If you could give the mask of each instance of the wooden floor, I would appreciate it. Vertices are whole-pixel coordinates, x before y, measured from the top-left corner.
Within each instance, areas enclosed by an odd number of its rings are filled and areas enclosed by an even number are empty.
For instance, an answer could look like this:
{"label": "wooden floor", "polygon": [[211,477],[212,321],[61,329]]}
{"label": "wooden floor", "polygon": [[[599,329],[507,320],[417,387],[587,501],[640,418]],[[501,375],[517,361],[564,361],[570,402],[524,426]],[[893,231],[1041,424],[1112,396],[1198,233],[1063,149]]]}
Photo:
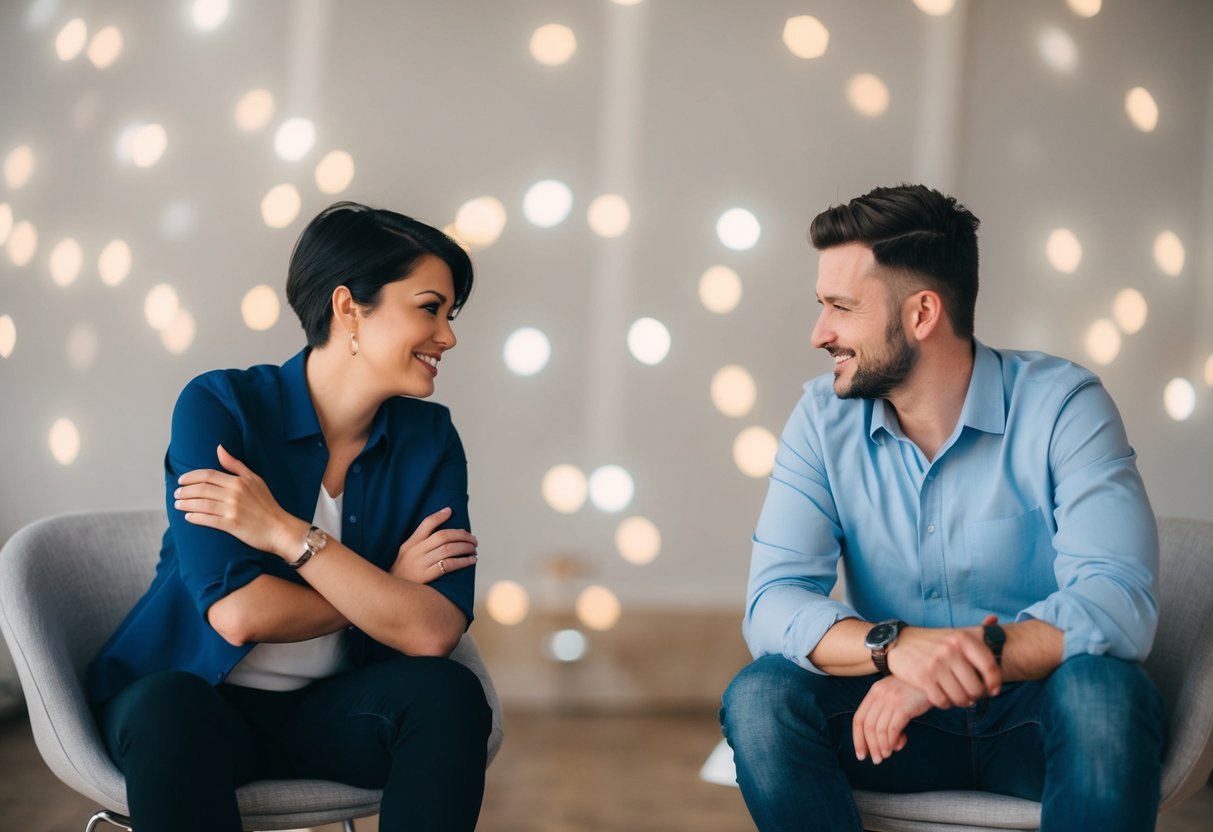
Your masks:
{"label": "wooden floor", "polygon": [[[713,714],[662,716],[560,716],[510,713],[505,744],[490,770],[479,830],[487,832],[740,832],[753,829],[737,789],[707,784],[698,779],[697,772],[720,736]],[[25,832],[80,832],[95,807],[59,783],[41,762],[23,717],[0,724],[0,827]],[[1159,821],[1159,832],[1213,832],[1213,790],[1208,789]],[[374,818],[358,821],[358,832],[376,832]]]}

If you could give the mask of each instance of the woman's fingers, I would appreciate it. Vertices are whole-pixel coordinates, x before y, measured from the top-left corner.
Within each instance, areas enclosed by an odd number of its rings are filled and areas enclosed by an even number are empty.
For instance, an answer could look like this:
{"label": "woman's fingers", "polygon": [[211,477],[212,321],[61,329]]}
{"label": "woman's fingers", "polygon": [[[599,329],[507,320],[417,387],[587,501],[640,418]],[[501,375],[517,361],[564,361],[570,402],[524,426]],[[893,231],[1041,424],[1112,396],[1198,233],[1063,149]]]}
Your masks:
{"label": "woman's fingers", "polygon": [[473,565],[477,562],[477,558],[474,554],[469,556],[449,557],[440,559],[432,565],[431,569],[437,572],[435,578],[466,568]]}
{"label": "woman's fingers", "polygon": [[407,550],[430,537],[436,528],[448,519],[452,510],[448,507],[444,507],[423,519],[411,536],[402,544],[401,549]]}
{"label": "woman's fingers", "polygon": [[217,454],[220,465],[226,470],[238,476],[249,475],[255,476],[251,470],[240,460],[230,454],[221,444],[217,446]]}

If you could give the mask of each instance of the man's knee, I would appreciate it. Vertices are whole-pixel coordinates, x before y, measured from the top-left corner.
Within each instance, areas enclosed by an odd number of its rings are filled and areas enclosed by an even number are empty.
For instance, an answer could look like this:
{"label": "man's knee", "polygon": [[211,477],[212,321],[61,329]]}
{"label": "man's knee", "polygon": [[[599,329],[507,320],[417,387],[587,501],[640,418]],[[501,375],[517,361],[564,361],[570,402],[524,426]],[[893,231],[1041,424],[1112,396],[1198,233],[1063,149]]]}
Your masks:
{"label": "man's knee", "polygon": [[781,656],[766,656],[756,660],[739,672],[725,692],[719,716],[726,736],[733,745],[738,737],[764,744],[792,739],[800,731],[788,731],[792,726],[803,727],[806,723],[813,729],[822,730],[825,726],[825,719],[817,705],[814,693],[818,685],[827,682],[829,678],[804,670]]}
{"label": "man's knee", "polygon": [[1154,684],[1140,664],[1106,656],[1080,655],[1063,662],[1045,682],[1045,701],[1041,716],[1045,735],[1090,747],[1099,756],[1114,756],[1119,753],[1140,753],[1142,744],[1161,747],[1164,718],[1161,698]]}

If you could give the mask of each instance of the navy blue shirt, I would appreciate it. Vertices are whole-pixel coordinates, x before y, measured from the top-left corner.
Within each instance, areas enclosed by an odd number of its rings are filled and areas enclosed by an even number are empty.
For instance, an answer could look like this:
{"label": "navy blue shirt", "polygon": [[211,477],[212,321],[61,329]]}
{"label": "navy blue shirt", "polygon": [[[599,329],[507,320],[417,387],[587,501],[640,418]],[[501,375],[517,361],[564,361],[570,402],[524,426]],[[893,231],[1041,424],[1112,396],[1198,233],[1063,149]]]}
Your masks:
{"label": "navy blue shirt", "polygon": [[[195,378],[183,389],[174,409],[170,443],[165,459],[165,488],[169,521],[153,583],[101,650],[88,671],[89,696],[94,703],[102,703],[139,678],[163,670],[185,670],[217,684],[255,645],[230,645],[209,624],[205,615],[211,604],[263,574],[307,583],[278,556],[249,547],[227,532],[190,524],[173,504],[178,477],[190,470],[220,469],[216,447],[221,445],[263,479],[282,509],[306,521],[312,518],[329,455],[305,381],[306,349],[281,366],[261,365],[244,370],[217,370]],[[398,396],[385,402],[376,414],[366,445],[346,473],[340,539],[344,545],[384,570],[390,569],[402,544],[426,516],[446,506],[453,510],[443,528],[469,529],[466,462],[462,446],[445,406]],[[450,572],[429,584],[472,620],[475,566]],[[395,654],[352,627],[350,640],[359,665]]]}

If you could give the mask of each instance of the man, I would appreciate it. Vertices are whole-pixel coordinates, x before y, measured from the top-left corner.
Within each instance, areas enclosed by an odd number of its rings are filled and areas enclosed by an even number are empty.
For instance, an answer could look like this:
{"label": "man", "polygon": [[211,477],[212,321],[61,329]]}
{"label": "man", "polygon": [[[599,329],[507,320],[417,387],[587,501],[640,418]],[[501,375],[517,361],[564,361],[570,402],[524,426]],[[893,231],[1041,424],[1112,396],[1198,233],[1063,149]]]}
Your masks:
{"label": "man", "polygon": [[[820,214],[810,226],[811,243],[821,251],[816,293],[821,309],[811,340],[835,359],[834,373],[811,380],[785,428],[754,542],[743,630],[755,659],[729,686],[720,715],[747,805],[760,830],[862,830],[850,788],[895,792],[974,788],[1042,801],[1045,831],[1153,829],[1158,803],[1163,721],[1161,699],[1139,663],[1150,650],[1156,624],[1157,530],[1119,414],[1097,377],[1077,365],[1045,354],[991,350],[972,337],[978,281],[977,218],[955,200],[924,186],[883,187]],[[849,604],[829,599],[840,562],[845,567]]]}

